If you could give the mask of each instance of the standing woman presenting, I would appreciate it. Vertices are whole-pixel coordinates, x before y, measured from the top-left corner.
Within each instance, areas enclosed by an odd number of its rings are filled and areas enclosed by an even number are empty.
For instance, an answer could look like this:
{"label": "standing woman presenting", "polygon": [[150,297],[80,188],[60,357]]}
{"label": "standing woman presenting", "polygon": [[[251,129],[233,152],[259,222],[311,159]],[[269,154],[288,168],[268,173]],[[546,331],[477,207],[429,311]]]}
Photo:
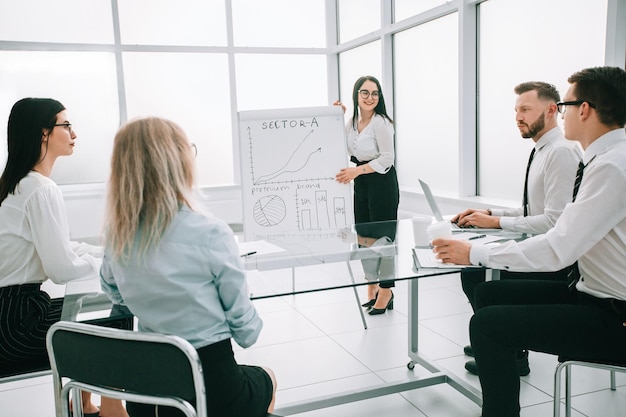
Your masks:
{"label": "standing woman presenting", "polygon": [[[61,319],[63,299],[53,299],[39,287],[47,278],[60,285],[72,280],[97,275],[101,248],[70,241],[68,224],[61,190],[49,177],[58,157],[71,155],[77,138],[64,106],[58,101],[47,98],[25,98],[15,103],[9,116],[7,132],[8,155],[5,168],[0,179],[0,370],[21,373],[34,364],[49,366],[46,348],[46,334],[51,325]],[[85,415],[108,417],[128,416],[120,401],[103,397],[100,411],[90,400],[90,393],[84,392],[82,401]]]}
{"label": "standing woman presenting", "polygon": [[[356,224],[372,222],[396,220],[399,201],[399,190],[396,171],[393,165],[395,157],[392,120],[387,114],[384,98],[379,81],[374,76],[363,76],[358,79],[354,85],[352,96],[353,102],[353,114],[346,126],[347,146],[351,159],[357,166],[344,168],[335,176],[338,182],[346,184],[354,180],[354,212]],[[391,289],[395,283],[382,281],[378,284],[368,284],[368,301],[362,306],[371,308],[369,315],[383,314],[387,309],[393,309],[393,294]],[[364,246],[371,246],[381,236],[362,236],[359,232],[359,243]],[[378,274],[374,271],[365,270],[365,277],[369,280],[378,280]],[[343,105],[337,101],[334,105]]]}

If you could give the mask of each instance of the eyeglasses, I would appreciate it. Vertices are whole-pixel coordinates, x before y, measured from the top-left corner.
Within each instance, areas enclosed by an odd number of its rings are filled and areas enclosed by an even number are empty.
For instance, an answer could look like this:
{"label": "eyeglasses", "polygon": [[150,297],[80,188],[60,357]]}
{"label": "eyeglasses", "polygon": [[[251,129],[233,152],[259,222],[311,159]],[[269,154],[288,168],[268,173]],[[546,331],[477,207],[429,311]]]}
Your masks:
{"label": "eyeglasses", "polygon": [[358,90],[358,92],[363,99],[366,99],[371,97],[373,99],[378,99],[380,94],[379,91],[373,91],[371,92],[367,90]]}
{"label": "eyeglasses", "polygon": [[58,124],[53,124],[52,127],[63,127],[69,132],[73,131],[72,130],[72,124],[67,122],[66,123]]}
{"label": "eyeglasses", "polygon": [[571,105],[581,105],[582,103],[587,102],[589,106],[595,109],[596,108],[595,104],[585,100],[578,100],[574,101],[570,101],[558,102],[556,103],[557,107],[557,111],[563,115],[566,111],[566,106]]}
{"label": "eyeglasses", "polygon": [[190,146],[194,154],[194,157],[197,156],[197,147],[195,143],[190,143]]}

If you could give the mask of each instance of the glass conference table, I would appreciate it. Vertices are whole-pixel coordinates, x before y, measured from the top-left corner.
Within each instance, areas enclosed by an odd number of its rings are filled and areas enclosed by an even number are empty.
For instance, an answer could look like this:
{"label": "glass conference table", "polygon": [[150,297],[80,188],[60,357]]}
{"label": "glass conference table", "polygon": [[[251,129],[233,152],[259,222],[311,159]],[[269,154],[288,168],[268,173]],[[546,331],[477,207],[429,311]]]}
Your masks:
{"label": "glass conference table", "polygon": [[[282,405],[275,411],[280,415],[289,415],[438,384],[448,384],[480,406],[482,402],[482,395],[477,389],[427,358],[418,351],[418,279],[461,272],[461,268],[422,268],[417,266],[413,253],[414,244],[412,222],[408,220],[358,224],[351,227],[316,231],[295,231],[260,237],[255,240],[239,243],[242,259],[249,276],[248,280],[251,300],[348,288],[354,290],[355,302],[360,304],[357,288],[366,285],[365,274],[380,281],[391,280],[397,281],[408,280],[408,368],[413,369],[417,363],[431,373],[426,377],[387,382],[357,390],[351,390]],[[124,307],[112,308],[111,303],[100,290],[98,278],[67,283],[62,320],[77,321],[122,327],[118,323],[126,324],[131,313]],[[321,273],[299,273],[307,268],[320,268]],[[367,324],[362,308],[358,307],[365,329]],[[274,279],[271,274],[277,271],[287,272]]]}

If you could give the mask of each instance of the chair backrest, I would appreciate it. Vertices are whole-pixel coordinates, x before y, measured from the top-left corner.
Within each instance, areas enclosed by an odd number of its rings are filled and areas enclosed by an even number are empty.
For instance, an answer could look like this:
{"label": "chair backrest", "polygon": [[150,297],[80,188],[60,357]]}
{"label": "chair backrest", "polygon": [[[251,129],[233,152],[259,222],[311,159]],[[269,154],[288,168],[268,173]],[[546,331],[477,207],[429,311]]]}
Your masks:
{"label": "chair backrest", "polygon": [[196,351],[189,342],[176,336],[129,331],[72,322],[58,322],[51,327],[47,336],[47,344],[55,387],[55,396],[61,392],[61,378],[68,378],[73,382],[77,382],[91,386],[117,390],[131,397],[136,394],[156,398],[163,397],[181,399],[195,406],[198,416],[206,416],[206,405],[202,367]]}

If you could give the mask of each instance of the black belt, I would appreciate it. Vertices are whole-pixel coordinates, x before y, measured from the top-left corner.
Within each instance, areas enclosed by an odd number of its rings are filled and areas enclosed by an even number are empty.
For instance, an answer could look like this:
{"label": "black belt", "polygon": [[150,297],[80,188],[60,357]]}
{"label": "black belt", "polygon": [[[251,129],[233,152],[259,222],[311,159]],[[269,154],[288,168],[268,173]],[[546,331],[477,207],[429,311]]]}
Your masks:
{"label": "black belt", "polygon": [[360,166],[366,164],[371,161],[359,161],[355,156],[351,156],[350,161],[354,163],[358,166]]}
{"label": "black belt", "polygon": [[32,283],[26,284],[14,285],[0,288],[0,298],[6,298],[20,294],[25,294],[39,292],[41,289],[41,283]]}

